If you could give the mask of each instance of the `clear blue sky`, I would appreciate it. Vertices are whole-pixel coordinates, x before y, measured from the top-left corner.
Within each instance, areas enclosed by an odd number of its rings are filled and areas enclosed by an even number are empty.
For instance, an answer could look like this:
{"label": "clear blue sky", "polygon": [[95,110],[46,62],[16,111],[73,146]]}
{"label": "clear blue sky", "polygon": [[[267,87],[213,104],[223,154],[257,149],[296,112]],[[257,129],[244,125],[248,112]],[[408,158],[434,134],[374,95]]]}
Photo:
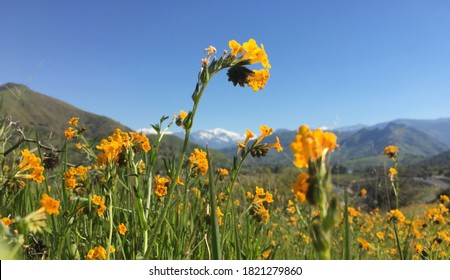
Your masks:
{"label": "clear blue sky", "polygon": [[7,82],[22,83],[35,90],[70,103],[84,110],[110,117],[134,129],[144,128],[159,121],[162,115],[172,115],[181,109],[188,110],[192,107],[191,95],[194,88],[204,48],[211,44],[221,51],[228,48],[228,40],[233,39],[242,42],[252,38],[264,44],[272,66],[271,77],[263,91],[255,93],[249,88],[235,88],[228,82],[225,73],[214,78],[202,99],[194,125],[196,129],[210,129],[218,127],[241,133],[247,128],[257,131],[261,123],[277,129],[282,128],[294,129],[305,123],[311,126],[345,126],[360,123],[368,125],[400,118],[431,119],[450,116],[450,1],[379,0],[375,1],[315,1],[169,1],[91,1],[18,1],[0,2],[0,84]]}

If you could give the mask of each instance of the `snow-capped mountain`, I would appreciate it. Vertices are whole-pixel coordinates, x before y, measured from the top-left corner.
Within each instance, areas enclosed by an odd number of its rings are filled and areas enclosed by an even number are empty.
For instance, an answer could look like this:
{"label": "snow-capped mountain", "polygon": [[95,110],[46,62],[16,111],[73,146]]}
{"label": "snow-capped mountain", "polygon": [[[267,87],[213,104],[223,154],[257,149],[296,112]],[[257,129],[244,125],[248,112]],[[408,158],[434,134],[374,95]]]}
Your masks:
{"label": "snow-capped mountain", "polygon": [[[245,135],[243,135],[223,129],[219,128],[209,130],[205,130],[193,131],[190,136],[190,141],[203,146],[209,145],[207,146],[214,149],[219,149],[231,146],[236,144],[236,143],[245,139]],[[179,132],[174,134],[184,139],[184,132]]]}

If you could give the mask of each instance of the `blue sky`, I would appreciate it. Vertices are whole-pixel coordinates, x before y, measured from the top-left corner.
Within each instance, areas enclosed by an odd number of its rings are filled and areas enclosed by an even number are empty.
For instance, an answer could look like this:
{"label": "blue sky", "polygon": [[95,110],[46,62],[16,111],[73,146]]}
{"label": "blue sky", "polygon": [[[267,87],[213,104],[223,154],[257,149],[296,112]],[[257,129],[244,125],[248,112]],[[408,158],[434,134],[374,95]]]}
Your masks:
{"label": "blue sky", "polygon": [[136,1],[20,1],[2,1],[0,21],[0,84],[8,82],[22,83],[35,90],[70,103],[84,110],[110,117],[134,129],[144,128],[158,122],[162,115],[171,116],[180,109],[189,110],[192,106],[191,98],[204,49],[209,45],[215,46],[219,53],[228,48],[230,38],[242,42],[252,38],[264,45],[271,64],[271,77],[263,91],[255,93],[249,88],[235,88],[227,80],[225,72],[214,77],[201,101],[193,129],[210,129],[218,127],[241,133],[247,128],[257,132],[260,124],[265,124],[276,129],[295,129],[300,125],[337,127],[361,123],[369,125],[399,118],[430,119],[450,116],[450,1],[379,0],[375,1],[312,1]]}

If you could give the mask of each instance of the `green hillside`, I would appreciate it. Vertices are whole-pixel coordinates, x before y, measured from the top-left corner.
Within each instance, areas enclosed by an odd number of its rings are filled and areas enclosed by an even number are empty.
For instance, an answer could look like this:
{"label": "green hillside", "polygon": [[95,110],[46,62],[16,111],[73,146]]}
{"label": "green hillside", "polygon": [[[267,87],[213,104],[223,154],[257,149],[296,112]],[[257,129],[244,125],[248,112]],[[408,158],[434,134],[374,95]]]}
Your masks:
{"label": "green hillside", "polygon": [[68,126],[67,121],[73,117],[80,117],[80,124],[86,128],[88,137],[92,138],[97,137],[105,137],[113,132],[114,128],[119,128],[125,131],[130,131],[131,129],[120,123],[103,116],[98,115],[81,110],[67,103],[34,91],[27,87],[22,85],[12,83],[8,83],[0,86],[0,116],[11,116],[13,120],[19,122],[20,127],[24,128],[25,133],[32,135],[37,131],[41,139],[46,140],[51,136],[51,143],[60,146],[64,139],[64,131]]}

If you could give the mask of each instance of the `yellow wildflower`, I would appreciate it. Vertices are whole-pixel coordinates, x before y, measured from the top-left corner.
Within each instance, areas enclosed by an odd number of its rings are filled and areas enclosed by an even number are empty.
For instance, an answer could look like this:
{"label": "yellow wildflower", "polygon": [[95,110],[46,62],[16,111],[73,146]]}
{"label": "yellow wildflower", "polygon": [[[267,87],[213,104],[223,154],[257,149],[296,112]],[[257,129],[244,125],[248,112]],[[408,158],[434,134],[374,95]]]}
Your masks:
{"label": "yellow wildflower", "polygon": [[350,216],[355,217],[362,217],[362,213],[358,211],[354,208],[352,207],[348,207],[348,212]]}
{"label": "yellow wildflower", "polygon": [[207,154],[203,150],[195,148],[193,152],[191,154],[189,158],[190,165],[194,172],[200,171],[202,175],[206,174],[208,170],[208,165]]}
{"label": "yellow wildflower", "polygon": [[93,195],[92,202],[96,205],[101,205],[105,203],[105,197],[102,197],[97,195]]}
{"label": "yellow wildflower", "polygon": [[75,117],[71,118],[68,122],[68,124],[72,125],[76,127],[78,127],[78,123],[79,119],[78,117]]}
{"label": "yellow wildflower", "polygon": [[450,200],[448,196],[446,195],[440,195],[440,199],[441,203],[446,204],[446,203],[450,203]]}
{"label": "yellow wildflower", "polygon": [[422,245],[420,244],[416,244],[415,247],[416,252],[418,253],[422,253],[424,249]]}
{"label": "yellow wildflower", "polygon": [[147,153],[151,148],[149,140],[145,134],[141,134],[133,132],[130,132],[131,140],[134,149],[138,151],[141,150],[142,150]]}
{"label": "yellow wildflower", "polygon": [[291,206],[287,208],[287,211],[290,213],[294,214],[296,211],[295,207],[293,206]]}
{"label": "yellow wildflower", "polygon": [[176,125],[179,126],[183,127],[184,129],[184,123],[183,123],[186,117],[187,117],[187,113],[185,111],[181,110],[180,111],[179,115],[178,116],[175,112]]}
{"label": "yellow wildflower", "polygon": [[291,189],[294,193],[296,197],[296,201],[299,203],[306,201],[306,196],[309,188],[309,184],[308,182],[309,178],[309,174],[306,172],[301,172],[297,177],[296,181],[292,186],[291,184]]}
{"label": "yellow wildflower", "polygon": [[224,176],[229,175],[229,173],[227,169],[219,168],[219,169],[218,171],[220,176]]}
{"label": "yellow wildflower", "polygon": [[269,250],[264,251],[258,259],[268,259],[271,253],[271,249],[267,249]]}
{"label": "yellow wildflower", "polygon": [[328,152],[332,152],[337,146],[336,141],[336,137],[333,133],[329,132],[324,132],[320,129],[318,129],[311,131],[309,127],[305,125],[299,127],[295,140],[291,144],[291,148],[293,152],[294,156],[294,163],[297,167],[301,168],[308,167],[309,163],[309,160],[316,160],[324,155]]}
{"label": "yellow wildflower", "polygon": [[250,192],[247,192],[246,194],[246,198],[249,199],[253,199],[254,195]]}
{"label": "yellow wildflower", "polygon": [[[100,245],[90,250],[89,251],[85,258],[87,260],[106,260],[106,249]],[[110,246],[110,253],[114,253],[115,252],[115,248],[112,246]]]}
{"label": "yellow wildflower", "polygon": [[141,160],[140,161],[138,166],[139,166],[138,172],[139,170],[139,174],[144,174],[146,166],[145,162]]}
{"label": "yellow wildflower", "polygon": [[99,217],[103,217],[104,211],[106,210],[106,206],[103,204],[97,209],[97,213]]}
{"label": "yellow wildflower", "polygon": [[156,175],[154,178],[154,189],[155,195],[159,197],[160,198],[166,195],[167,195],[167,186],[166,186],[170,181],[170,179],[168,178],[161,177],[160,175]]}
{"label": "yellow wildflower", "polygon": [[249,198],[253,197],[253,200],[251,208],[251,214],[258,222],[267,223],[270,216],[269,212],[266,208],[270,204],[273,202],[273,197],[271,193],[267,191],[266,193],[263,188],[256,186],[255,189],[255,195],[254,195],[247,193],[247,198]]}
{"label": "yellow wildflower", "polygon": [[75,136],[76,130],[72,127],[67,128],[64,132],[64,133],[66,137],[66,138],[70,140],[71,139]]}
{"label": "yellow wildflower", "polygon": [[224,215],[221,211],[219,207],[217,205],[218,224],[221,226],[223,225],[223,219]]}
{"label": "yellow wildflower", "polygon": [[395,177],[398,173],[396,169],[391,167],[389,170],[389,172],[388,177],[389,177],[391,181],[393,181]]}
{"label": "yellow wildflower", "polygon": [[246,129],[246,141],[248,141],[248,140],[253,138],[254,137],[256,136],[250,131],[251,130]]}
{"label": "yellow wildflower", "polygon": [[122,223],[120,225],[119,223],[118,229],[117,229],[120,235],[124,236],[127,231],[127,227]]}
{"label": "yellow wildflower", "polygon": [[180,118],[185,119],[187,117],[187,113],[185,111],[181,110],[180,111],[180,115],[179,113]]}
{"label": "yellow wildflower", "polygon": [[178,185],[184,186],[185,184],[180,177],[178,177],[177,182]]}
{"label": "yellow wildflower", "polygon": [[[34,153],[30,153],[28,149],[25,149],[21,151],[21,153],[23,158],[22,159],[18,166],[19,170],[15,176],[16,177],[20,178],[31,179],[39,183],[41,183],[45,178],[43,175],[44,169],[45,168],[40,165],[41,163],[41,159],[37,157]],[[32,169],[31,175],[30,173],[26,174],[22,173],[30,170]]]}
{"label": "yellow wildflower", "polygon": [[385,237],[384,238],[384,233],[380,231],[379,230],[376,234],[376,236],[380,241],[384,241]]}
{"label": "yellow wildflower", "polygon": [[277,152],[281,152],[283,149],[283,148],[280,143],[279,137],[277,135],[276,137],[276,142],[272,144],[266,144],[265,148],[276,148],[277,150]]}
{"label": "yellow wildflower", "polygon": [[260,128],[261,134],[257,140],[257,143],[261,142],[265,137],[269,136],[273,133],[273,129],[268,127],[267,125],[261,125]]}
{"label": "yellow wildflower", "polygon": [[357,242],[359,243],[361,248],[364,250],[369,250],[371,248],[371,244],[366,240],[362,238],[357,238]]}
{"label": "yellow wildflower", "polygon": [[361,191],[361,196],[364,197],[366,196],[367,192],[367,191],[364,187]]}
{"label": "yellow wildflower", "polygon": [[399,222],[401,223],[405,221],[406,219],[402,212],[400,210],[396,209],[395,210],[391,210],[391,211],[387,213],[387,217],[389,221],[393,220],[395,222]]}
{"label": "yellow wildflower", "polygon": [[106,211],[105,201],[105,197],[102,197],[97,195],[93,195],[92,202],[93,204],[98,206],[97,211],[98,216],[101,217],[103,216],[105,209]]}
{"label": "yellow wildflower", "polygon": [[395,159],[399,150],[397,146],[390,145],[384,148],[384,154],[388,156],[390,158]]}
{"label": "yellow wildflower", "polygon": [[260,69],[262,70],[254,70],[247,78],[247,85],[252,88],[255,93],[259,90],[263,90],[267,82],[270,77],[270,73],[269,70],[265,69]]}
{"label": "yellow wildflower", "polygon": [[1,220],[6,227],[8,227],[13,223],[16,221],[14,219],[10,219],[7,217],[5,217],[1,219]]}
{"label": "yellow wildflower", "polygon": [[59,215],[59,210],[60,202],[54,199],[48,195],[47,194],[43,194],[42,198],[40,201],[40,205],[45,208],[45,210],[48,214],[52,214]]}
{"label": "yellow wildflower", "polygon": [[259,47],[254,39],[250,39],[249,41],[243,43],[243,47],[245,51],[244,55],[242,56],[242,60],[244,60],[249,59],[251,64],[260,63],[266,68],[271,68],[271,66],[268,60],[268,57],[264,49],[264,47],[261,43],[261,47]]}
{"label": "yellow wildflower", "polygon": [[231,50],[230,55],[233,56],[237,56],[239,54],[243,54],[245,50],[244,49],[238,42],[234,40],[230,40],[229,43],[229,47]]}

